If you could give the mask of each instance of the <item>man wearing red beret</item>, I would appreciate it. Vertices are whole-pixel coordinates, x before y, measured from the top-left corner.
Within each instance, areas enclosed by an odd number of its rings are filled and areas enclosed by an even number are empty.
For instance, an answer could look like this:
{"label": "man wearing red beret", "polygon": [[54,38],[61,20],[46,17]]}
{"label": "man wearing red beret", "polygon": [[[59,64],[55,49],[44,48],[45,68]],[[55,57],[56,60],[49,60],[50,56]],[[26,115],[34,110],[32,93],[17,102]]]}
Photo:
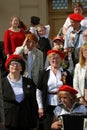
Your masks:
{"label": "man wearing red beret", "polygon": [[75,13],[72,14],[69,15],[69,16],[71,24],[71,27],[68,28],[66,35],[64,44],[64,48],[71,48],[73,61],[74,62],[74,66],[78,61],[79,54],[78,56],[79,52],[79,48],[83,45],[81,44],[84,44],[83,37],[82,32],[83,34],[83,31],[87,28],[83,26],[82,27],[80,23],[82,19],[83,21],[84,17],[78,13],[75,14]]}
{"label": "man wearing red beret", "polygon": [[[78,13],[82,15],[83,13],[83,7],[82,3],[78,2],[76,2],[73,7],[73,13]],[[71,25],[70,18],[68,16],[63,26],[63,31],[64,37],[66,34],[67,30]],[[81,21],[81,25],[87,27],[87,17],[84,17],[83,21],[82,19]]]}

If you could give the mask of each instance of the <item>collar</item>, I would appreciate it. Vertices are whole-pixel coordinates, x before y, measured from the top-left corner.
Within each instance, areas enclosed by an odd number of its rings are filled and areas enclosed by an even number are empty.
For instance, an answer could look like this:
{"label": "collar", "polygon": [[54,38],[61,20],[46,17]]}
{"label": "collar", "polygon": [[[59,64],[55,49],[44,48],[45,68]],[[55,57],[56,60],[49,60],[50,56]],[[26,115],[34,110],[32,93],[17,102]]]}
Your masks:
{"label": "collar", "polygon": [[[77,33],[77,34],[84,31],[86,28],[84,26],[80,26],[80,28]],[[72,31],[70,32],[74,32],[74,28],[72,27],[68,28]]]}
{"label": "collar", "polygon": [[[48,66],[46,69],[46,71],[51,70],[51,66]],[[61,67],[57,70],[60,70],[62,73],[63,69],[62,67]]]}

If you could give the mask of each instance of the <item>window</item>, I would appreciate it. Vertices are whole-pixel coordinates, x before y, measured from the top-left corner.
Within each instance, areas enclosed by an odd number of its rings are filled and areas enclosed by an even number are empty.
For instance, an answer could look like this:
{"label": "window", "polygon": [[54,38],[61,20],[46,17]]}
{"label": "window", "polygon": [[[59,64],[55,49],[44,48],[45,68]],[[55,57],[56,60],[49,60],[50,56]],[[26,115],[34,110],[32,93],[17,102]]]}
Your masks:
{"label": "window", "polygon": [[71,1],[67,0],[52,0],[52,9],[55,10],[66,9],[70,8],[68,7],[70,4],[72,9],[74,3],[75,4],[77,2],[83,3],[82,4],[84,8],[87,8],[87,0],[71,0],[73,1],[69,0]]}

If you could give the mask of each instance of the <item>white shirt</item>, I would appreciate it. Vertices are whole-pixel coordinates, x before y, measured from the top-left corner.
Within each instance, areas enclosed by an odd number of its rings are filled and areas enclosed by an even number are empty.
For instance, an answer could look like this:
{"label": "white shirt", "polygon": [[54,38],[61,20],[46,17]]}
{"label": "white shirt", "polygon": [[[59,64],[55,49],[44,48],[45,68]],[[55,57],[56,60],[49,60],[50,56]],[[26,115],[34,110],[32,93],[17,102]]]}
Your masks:
{"label": "white shirt", "polygon": [[21,102],[23,100],[24,96],[22,84],[22,75],[19,80],[19,81],[16,82],[11,80],[9,77],[9,74],[7,77],[10,83],[15,95],[16,101]]}
{"label": "white shirt", "polygon": [[[56,75],[52,72],[51,67],[50,65],[47,69],[48,70],[50,70],[49,77],[47,85],[48,85],[48,92],[57,92],[58,91],[58,87],[62,86],[63,84],[61,80],[61,76],[62,68],[59,68],[59,69]],[[48,104],[51,105],[55,106],[58,105],[59,102],[57,94],[48,94]],[[42,91],[38,89],[37,88],[36,95],[37,101],[39,109],[42,108],[43,108],[42,99]]]}
{"label": "white shirt", "polygon": [[29,51],[28,54],[28,78],[32,78],[32,71],[33,59],[32,51]]}

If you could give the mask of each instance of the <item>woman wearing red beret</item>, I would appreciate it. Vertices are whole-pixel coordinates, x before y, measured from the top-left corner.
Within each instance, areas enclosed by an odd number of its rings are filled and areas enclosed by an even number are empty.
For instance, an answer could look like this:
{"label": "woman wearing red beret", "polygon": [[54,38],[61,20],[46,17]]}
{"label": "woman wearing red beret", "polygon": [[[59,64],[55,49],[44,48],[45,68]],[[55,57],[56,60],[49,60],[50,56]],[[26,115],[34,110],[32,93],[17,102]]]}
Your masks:
{"label": "woman wearing red beret", "polygon": [[24,77],[22,76],[25,70],[25,63],[21,56],[14,54],[13,54],[9,56],[9,57],[6,61],[5,66],[8,72],[9,72],[7,76],[6,77],[2,79],[2,91],[4,106],[4,110],[5,124],[6,130],[31,130],[32,127],[32,130],[36,130],[37,124],[37,105],[34,92],[34,88],[36,87],[32,80]]}
{"label": "woman wearing red beret", "polygon": [[37,99],[38,107],[39,118],[43,118],[44,116],[44,129],[49,130],[50,130],[51,124],[52,123],[53,111],[56,105],[58,105],[59,101],[57,95],[57,91],[60,86],[64,84],[68,84],[72,86],[72,78],[69,72],[63,70],[62,66],[61,68],[61,63],[64,57],[64,53],[59,50],[49,50],[48,53],[47,53],[50,64],[51,65],[47,67],[47,68],[42,71],[39,77],[37,88],[36,95]]}
{"label": "woman wearing red beret", "polygon": [[[58,90],[58,97],[60,101],[60,102],[56,107],[54,111],[54,115],[53,122],[51,126],[52,129],[55,130],[59,129],[63,127],[63,123],[61,119],[60,121],[60,116],[64,115],[64,114],[68,115],[66,114],[74,114],[78,113],[82,114],[80,113],[85,114],[87,114],[87,108],[85,106],[78,103],[77,100],[76,94],[78,93],[77,90],[76,90],[70,86],[66,85],[61,86]],[[78,121],[76,122],[77,124],[78,126]]]}

